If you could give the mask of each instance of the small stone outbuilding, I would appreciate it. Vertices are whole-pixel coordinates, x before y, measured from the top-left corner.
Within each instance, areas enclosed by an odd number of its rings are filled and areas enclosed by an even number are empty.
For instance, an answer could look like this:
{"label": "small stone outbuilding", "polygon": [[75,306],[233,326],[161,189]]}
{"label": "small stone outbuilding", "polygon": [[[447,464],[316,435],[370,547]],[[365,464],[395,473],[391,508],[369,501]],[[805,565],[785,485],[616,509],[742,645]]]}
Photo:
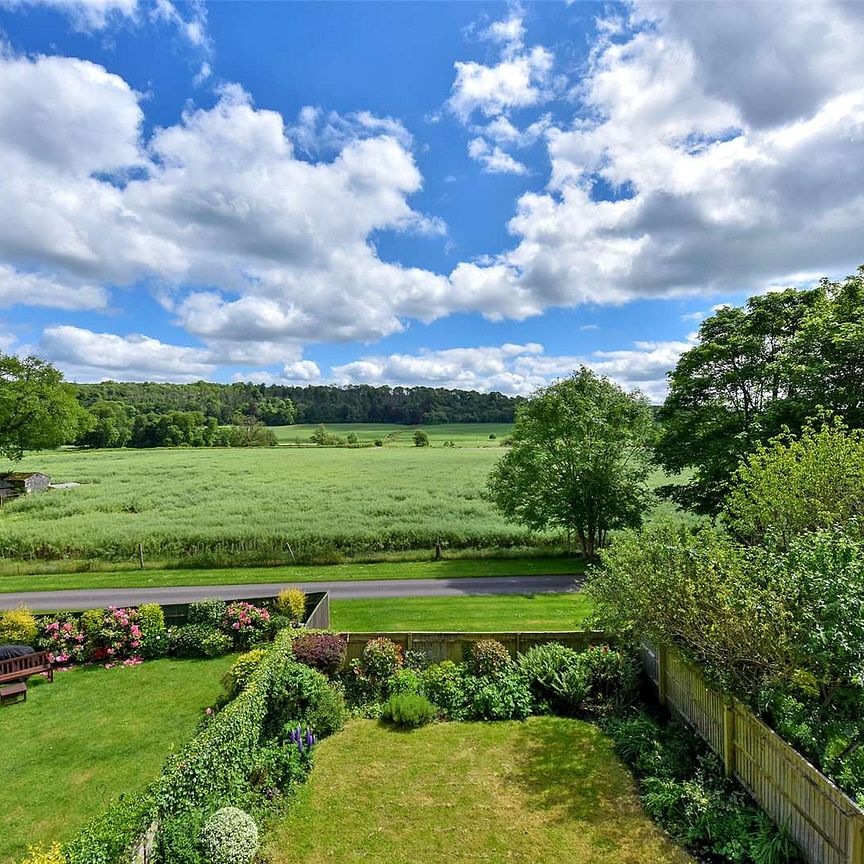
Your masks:
{"label": "small stone outbuilding", "polygon": [[44,473],[36,472],[8,472],[0,475],[0,500],[34,492],[46,491],[50,485],[50,477]]}

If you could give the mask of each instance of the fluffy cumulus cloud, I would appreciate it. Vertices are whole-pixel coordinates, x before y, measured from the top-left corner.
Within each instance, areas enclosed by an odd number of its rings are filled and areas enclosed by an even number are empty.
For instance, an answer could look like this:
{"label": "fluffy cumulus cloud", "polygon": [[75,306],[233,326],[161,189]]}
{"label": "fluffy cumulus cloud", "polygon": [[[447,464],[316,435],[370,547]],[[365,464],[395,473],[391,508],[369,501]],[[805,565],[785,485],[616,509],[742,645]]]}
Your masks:
{"label": "fluffy cumulus cloud", "polygon": [[517,245],[484,267],[463,266],[458,272],[468,293],[477,290],[490,299],[489,312],[519,316],[527,309],[586,303],[622,303],[635,298],[734,290],[751,291],[824,273],[844,273],[860,263],[860,229],[864,205],[864,70],[856,47],[864,36],[864,16],[854,4],[747,4],[708,4],[654,4],[636,7],[627,23],[602,28],[586,74],[573,91],[583,109],[578,120],[548,130],[551,179],[547,190],[523,195],[509,224]]}
{"label": "fluffy cumulus cloud", "polygon": [[[312,162],[298,157],[280,114],[256,108],[239,86],[226,87],[212,110],[189,110],[178,124],[157,130],[149,141],[142,141],[139,97],[123,80],[92,63],[60,57],[0,57],[0,162],[11,167],[0,204],[0,258],[13,270],[27,269],[40,281],[39,303],[46,304],[50,284],[57,284],[57,306],[68,306],[67,285],[124,284],[146,279],[158,282],[162,300],[188,332],[201,338],[214,355],[234,356],[246,344],[247,362],[272,362],[296,355],[296,346],[304,341],[374,339],[403,328],[405,317],[429,319],[448,313],[449,280],[441,275],[380,260],[370,236],[380,230],[441,233],[441,223],[413,210],[406,199],[421,187],[421,176],[397,124],[364,114],[350,118],[367,136],[348,135],[343,124],[341,148],[332,160]],[[86,296],[94,306],[105,306],[105,295],[91,290]],[[188,285],[208,286],[206,290],[187,290]]]}
{"label": "fluffy cumulus cloud", "polygon": [[521,175],[527,173],[527,167],[515,159],[496,145],[491,145],[481,136],[470,141],[468,147],[469,156],[482,164],[484,173],[505,173]]}
{"label": "fluffy cumulus cloud", "polygon": [[396,354],[366,357],[332,369],[334,380],[342,384],[388,384],[408,386],[417,385],[502,392],[509,394],[527,394],[585,365],[616,381],[628,390],[638,388],[654,401],[661,401],[666,391],[666,373],[693,343],[688,341],[638,342],[630,349],[614,351],[599,351],[585,356],[547,355],[542,345],[534,343],[424,351],[417,354]]}
{"label": "fluffy cumulus cloud", "polygon": [[188,382],[210,377],[216,368],[202,349],[169,345],[143,335],[131,335],[123,337],[109,333],[95,333],[82,328],[66,325],[48,327],[43,333],[39,348],[41,354],[60,364],[74,380],[80,381],[113,379]]}

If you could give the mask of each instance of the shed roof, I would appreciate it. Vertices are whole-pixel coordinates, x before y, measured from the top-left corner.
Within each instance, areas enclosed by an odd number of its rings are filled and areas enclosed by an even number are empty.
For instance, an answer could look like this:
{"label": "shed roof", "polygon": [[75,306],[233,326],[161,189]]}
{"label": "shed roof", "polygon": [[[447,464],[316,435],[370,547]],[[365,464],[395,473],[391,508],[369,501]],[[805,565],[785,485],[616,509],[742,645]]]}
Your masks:
{"label": "shed roof", "polygon": [[0,479],[13,482],[21,482],[33,477],[45,477],[49,476],[41,472],[11,472],[0,475]]}

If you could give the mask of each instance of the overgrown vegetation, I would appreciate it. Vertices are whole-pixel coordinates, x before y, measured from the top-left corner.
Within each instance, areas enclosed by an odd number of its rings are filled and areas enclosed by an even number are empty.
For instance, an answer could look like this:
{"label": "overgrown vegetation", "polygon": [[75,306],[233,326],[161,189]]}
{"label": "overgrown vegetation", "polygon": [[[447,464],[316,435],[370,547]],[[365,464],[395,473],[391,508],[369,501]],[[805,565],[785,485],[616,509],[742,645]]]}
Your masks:
{"label": "overgrown vegetation", "polygon": [[[597,608],[596,619],[614,632],[680,648],[723,688],[745,701],[798,749],[853,796],[864,802],[864,557],[864,539],[855,508],[864,497],[864,441],[835,426],[807,434],[799,441],[780,439],[758,453],[741,469],[730,497],[728,520],[752,545],[742,545],[718,527],[703,526],[693,530],[669,524],[622,536],[603,556],[604,567],[593,574],[588,588]],[[812,469],[813,485],[806,482]]]}

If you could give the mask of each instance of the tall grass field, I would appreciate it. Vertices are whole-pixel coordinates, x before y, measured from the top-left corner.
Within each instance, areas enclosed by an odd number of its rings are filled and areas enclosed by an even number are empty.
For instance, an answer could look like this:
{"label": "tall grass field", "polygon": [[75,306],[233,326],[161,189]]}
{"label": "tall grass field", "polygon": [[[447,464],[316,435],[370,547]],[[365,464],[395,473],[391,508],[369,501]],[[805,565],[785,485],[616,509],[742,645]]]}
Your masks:
{"label": "tall grass field", "polygon": [[19,560],[94,559],[119,562],[133,559],[141,542],[148,560],[252,563],[328,561],[348,555],[373,555],[402,550],[431,549],[440,541],[446,548],[503,547],[530,544],[535,540],[523,528],[505,522],[482,496],[489,470],[504,451],[502,447],[383,447],[349,449],[315,448],[107,450],[48,452],[28,455],[16,469],[49,473],[53,482],[78,482],[81,486],[23,496],[0,507],[0,557]]}

